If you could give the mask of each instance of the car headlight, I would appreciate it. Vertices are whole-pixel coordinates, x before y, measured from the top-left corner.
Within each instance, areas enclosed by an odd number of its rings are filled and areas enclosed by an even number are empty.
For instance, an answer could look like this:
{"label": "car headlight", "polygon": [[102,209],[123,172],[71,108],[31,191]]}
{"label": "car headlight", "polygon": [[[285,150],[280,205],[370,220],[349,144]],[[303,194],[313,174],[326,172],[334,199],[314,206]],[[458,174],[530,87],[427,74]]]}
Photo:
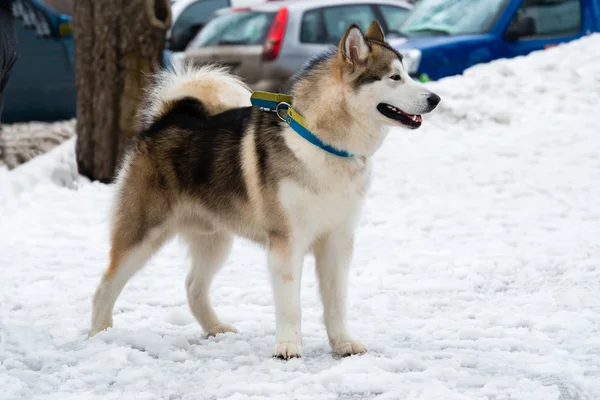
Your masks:
{"label": "car headlight", "polygon": [[417,73],[420,63],[422,54],[420,50],[416,49],[408,49],[404,50],[399,50],[403,56],[403,60],[404,66],[409,74],[413,74]]}

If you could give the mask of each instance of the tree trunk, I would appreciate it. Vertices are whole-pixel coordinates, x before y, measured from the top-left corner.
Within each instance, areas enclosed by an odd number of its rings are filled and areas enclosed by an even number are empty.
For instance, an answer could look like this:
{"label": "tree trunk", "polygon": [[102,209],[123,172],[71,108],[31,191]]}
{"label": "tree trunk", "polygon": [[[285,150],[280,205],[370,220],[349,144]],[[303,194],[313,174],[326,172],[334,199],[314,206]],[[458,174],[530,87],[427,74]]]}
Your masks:
{"label": "tree trunk", "polygon": [[74,8],[74,28],[77,104],[77,138],[76,151],[79,172],[90,179],[105,182],[112,181],[119,161],[127,144],[136,133],[136,116],[143,92],[149,82],[150,75],[161,66],[166,30],[170,24],[171,17],[169,0],[76,0]]}

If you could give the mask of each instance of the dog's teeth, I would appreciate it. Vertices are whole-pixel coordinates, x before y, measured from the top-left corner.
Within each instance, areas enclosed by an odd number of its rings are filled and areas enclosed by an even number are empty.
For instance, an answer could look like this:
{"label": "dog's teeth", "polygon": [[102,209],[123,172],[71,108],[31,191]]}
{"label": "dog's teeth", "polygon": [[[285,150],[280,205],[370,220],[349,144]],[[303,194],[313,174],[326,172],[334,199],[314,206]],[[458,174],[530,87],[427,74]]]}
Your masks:
{"label": "dog's teeth", "polygon": [[412,120],[416,122],[417,121],[417,117],[415,114],[412,119]]}

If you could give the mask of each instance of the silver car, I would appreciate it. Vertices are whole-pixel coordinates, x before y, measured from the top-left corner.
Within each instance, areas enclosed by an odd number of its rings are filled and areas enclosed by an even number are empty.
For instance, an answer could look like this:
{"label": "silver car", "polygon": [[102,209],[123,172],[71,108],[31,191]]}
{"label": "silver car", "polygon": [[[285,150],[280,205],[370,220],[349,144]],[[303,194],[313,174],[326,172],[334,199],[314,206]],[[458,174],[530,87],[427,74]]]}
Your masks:
{"label": "silver car", "polygon": [[166,33],[166,45],[169,50],[173,52],[183,51],[190,41],[202,28],[213,13],[217,10],[229,7],[242,7],[259,3],[263,3],[269,0],[172,0],[171,11],[172,24]]}
{"label": "silver car", "polygon": [[307,60],[338,43],[350,23],[356,23],[364,32],[373,20],[379,21],[387,37],[400,36],[399,30],[412,9],[412,5],[406,1],[390,0],[302,0],[273,2],[242,8],[233,8],[222,10],[215,15],[189,44],[178,61],[203,63],[208,62],[218,62],[230,67],[233,73],[240,76],[255,90],[281,91],[288,80]]}

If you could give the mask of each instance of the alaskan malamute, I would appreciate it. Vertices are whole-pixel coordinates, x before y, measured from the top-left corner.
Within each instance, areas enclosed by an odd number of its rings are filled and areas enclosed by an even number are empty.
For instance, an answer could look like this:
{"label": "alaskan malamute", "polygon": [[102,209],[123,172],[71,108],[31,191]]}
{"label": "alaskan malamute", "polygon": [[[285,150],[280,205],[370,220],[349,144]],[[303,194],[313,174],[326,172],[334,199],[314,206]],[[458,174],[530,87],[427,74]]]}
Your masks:
{"label": "alaskan malamute", "polygon": [[403,66],[401,54],[387,44],[379,24],[374,21],[364,35],[356,24],[348,28],[336,49],[310,62],[294,77],[289,101],[278,103],[269,111],[251,105],[251,92],[240,80],[216,66],[188,67],[162,72],[149,93],[143,109],[142,130],[133,148],[125,158],[117,180],[118,193],[112,220],[110,263],[95,293],[90,336],[111,327],[114,304],[126,283],[168,239],[177,233],[189,246],[193,265],[186,280],[187,296],[192,313],[209,336],[237,330],[216,315],[209,298],[211,282],[226,260],[236,234],[265,246],[267,253],[276,313],[276,342],[272,355],[284,358],[302,356],[300,282],[304,255],[314,253],[324,311],[324,321],[332,351],[343,356],[367,352],[367,347],[348,332],[346,318],[347,283],[353,248],[353,234],[369,185],[372,157],[392,127],[415,129],[422,125],[422,114],[432,112],[441,98],[410,78]]}

